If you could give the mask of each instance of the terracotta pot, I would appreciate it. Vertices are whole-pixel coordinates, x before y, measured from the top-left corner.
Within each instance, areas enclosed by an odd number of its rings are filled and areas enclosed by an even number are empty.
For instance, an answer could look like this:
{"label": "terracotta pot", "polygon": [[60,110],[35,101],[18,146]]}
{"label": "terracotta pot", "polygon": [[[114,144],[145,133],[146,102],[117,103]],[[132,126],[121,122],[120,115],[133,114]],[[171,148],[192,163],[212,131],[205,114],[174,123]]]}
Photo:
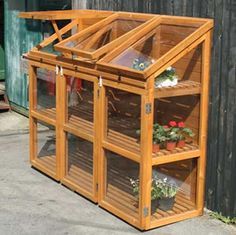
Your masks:
{"label": "terracotta pot", "polygon": [[174,150],[176,146],[176,142],[167,142],[166,147],[166,149],[170,151]]}
{"label": "terracotta pot", "polygon": [[152,148],[152,152],[155,153],[156,153],[160,151],[160,145],[158,144],[153,144]]}
{"label": "terracotta pot", "polygon": [[177,144],[177,147],[181,148],[185,147],[185,140],[179,140]]}

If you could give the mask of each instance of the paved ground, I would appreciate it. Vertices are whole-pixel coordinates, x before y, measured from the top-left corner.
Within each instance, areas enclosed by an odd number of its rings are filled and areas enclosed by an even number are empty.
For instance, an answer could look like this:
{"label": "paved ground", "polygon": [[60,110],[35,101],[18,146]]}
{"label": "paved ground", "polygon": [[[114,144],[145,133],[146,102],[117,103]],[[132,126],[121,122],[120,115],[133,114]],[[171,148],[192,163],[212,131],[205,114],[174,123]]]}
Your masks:
{"label": "paved ground", "polygon": [[[83,234],[88,235],[100,234],[104,235],[109,234],[119,235],[124,234],[142,234],[139,231],[117,218],[75,193],[71,191],[30,167],[28,160],[28,152],[29,145],[27,129],[28,129],[27,119],[15,113],[9,114],[4,114],[0,113],[0,235],[15,235],[54,234],[58,235],[63,234]],[[219,221],[211,218],[207,214],[201,217],[184,221],[147,232],[143,233],[146,235],[158,234],[163,235],[224,235],[236,235],[236,227],[226,225]]]}

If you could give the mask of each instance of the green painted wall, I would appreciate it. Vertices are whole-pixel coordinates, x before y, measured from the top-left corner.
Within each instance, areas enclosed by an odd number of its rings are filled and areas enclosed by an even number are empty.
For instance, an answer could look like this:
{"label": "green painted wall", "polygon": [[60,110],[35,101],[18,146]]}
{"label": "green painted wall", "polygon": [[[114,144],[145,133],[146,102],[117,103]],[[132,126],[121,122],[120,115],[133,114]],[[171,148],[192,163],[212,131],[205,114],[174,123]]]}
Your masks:
{"label": "green painted wall", "polygon": [[34,45],[38,44],[42,39],[40,31],[40,24],[33,22],[29,22],[26,24],[24,19],[17,18],[20,11],[26,11],[25,0],[5,0],[5,16],[4,20],[5,30],[5,46],[6,80],[6,84],[7,92],[10,101],[16,104],[25,108],[28,108],[28,80],[26,75],[22,72],[21,67],[21,55],[31,49]]}
{"label": "green painted wall", "polygon": [[4,55],[4,51],[2,46],[0,43],[0,80],[4,80],[5,73],[4,69],[5,71],[5,66]]}
{"label": "green painted wall", "polygon": [[4,18],[4,11],[3,4],[4,4],[3,0],[0,0],[0,80],[3,80],[4,78],[5,63],[4,56],[4,39],[3,41],[4,35],[4,26],[3,22]]}
{"label": "green painted wall", "polygon": [[61,9],[71,9],[71,0],[60,0],[62,1],[54,0],[5,0],[5,16],[4,20],[5,30],[5,43],[6,83],[6,87],[9,98],[9,100],[16,105],[24,108],[28,108],[28,81],[27,77],[23,72],[21,68],[21,58],[22,54],[27,52],[41,41],[42,41],[42,31],[43,27],[40,21],[20,19],[18,17],[19,12],[24,11],[54,10]]}

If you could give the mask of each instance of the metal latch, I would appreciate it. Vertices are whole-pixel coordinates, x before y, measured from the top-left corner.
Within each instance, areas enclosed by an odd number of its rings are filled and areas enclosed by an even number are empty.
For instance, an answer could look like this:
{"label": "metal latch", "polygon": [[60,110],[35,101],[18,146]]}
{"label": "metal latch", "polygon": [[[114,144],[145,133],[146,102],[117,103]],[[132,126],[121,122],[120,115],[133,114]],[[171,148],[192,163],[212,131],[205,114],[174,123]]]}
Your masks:
{"label": "metal latch", "polygon": [[151,103],[146,103],[145,108],[145,110],[146,114],[150,114],[151,112],[151,107],[152,107]]}
{"label": "metal latch", "polygon": [[55,70],[57,76],[59,73],[59,66],[57,64]]}
{"label": "metal latch", "polygon": [[63,68],[64,67],[60,66],[60,75],[63,76]]}
{"label": "metal latch", "polygon": [[102,78],[102,76],[99,76],[99,80],[98,83],[99,87],[102,87],[103,83]]}

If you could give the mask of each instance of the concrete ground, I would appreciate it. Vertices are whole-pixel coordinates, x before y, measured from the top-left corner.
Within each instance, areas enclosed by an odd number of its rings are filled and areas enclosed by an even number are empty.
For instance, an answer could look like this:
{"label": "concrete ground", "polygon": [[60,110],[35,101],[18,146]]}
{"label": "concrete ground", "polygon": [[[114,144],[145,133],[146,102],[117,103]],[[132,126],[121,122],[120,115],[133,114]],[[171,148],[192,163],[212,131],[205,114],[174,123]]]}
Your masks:
{"label": "concrete ground", "polygon": [[[47,235],[54,234],[58,235],[63,234],[100,234],[104,235],[109,234],[119,235],[124,234],[141,234],[141,232],[82,197],[50,179],[50,178],[31,168],[28,160],[29,152],[28,119],[13,112],[11,113],[0,113],[0,214],[0,234],[7,235],[17,235],[38,234]],[[177,223],[143,233],[149,235],[155,234],[168,235],[230,235],[236,234],[236,230],[235,226],[226,225],[219,221],[211,218],[206,213],[204,216]]]}

